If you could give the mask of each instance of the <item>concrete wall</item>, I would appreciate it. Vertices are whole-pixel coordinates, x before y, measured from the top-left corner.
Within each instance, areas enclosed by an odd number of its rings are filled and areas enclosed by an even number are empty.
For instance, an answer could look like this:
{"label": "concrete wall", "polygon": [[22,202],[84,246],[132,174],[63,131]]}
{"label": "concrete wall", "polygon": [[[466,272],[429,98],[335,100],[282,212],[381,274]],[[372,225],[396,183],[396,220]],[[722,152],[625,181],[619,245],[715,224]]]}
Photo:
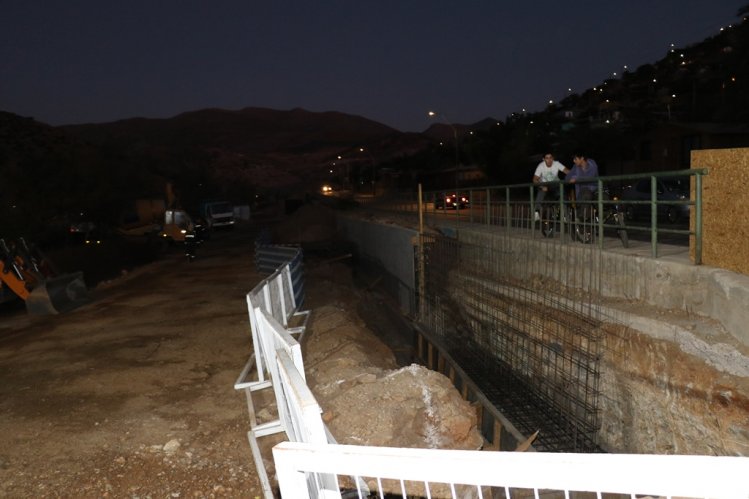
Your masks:
{"label": "concrete wall", "polygon": [[749,211],[749,197],[747,191],[749,184],[749,148],[735,148],[692,151],[691,163],[693,168],[709,168],[709,174],[703,178],[703,260],[705,264],[749,275],[749,224],[744,221],[746,215]]}
{"label": "concrete wall", "polygon": [[339,215],[337,219],[338,231],[344,238],[356,244],[360,255],[376,261],[400,283],[398,294],[401,307],[405,312],[409,309],[411,302],[411,294],[415,288],[414,247],[414,238],[418,235],[417,231],[398,226],[364,220],[360,218]]}
{"label": "concrete wall", "polygon": [[[602,298],[620,300],[654,307],[668,311],[689,314],[696,320],[711,320],[745,346],[749,346],[749,276],[705,265],[695,266],[685,257],[665,257],[657,259],[629,254],[625,252],[599,252],[590,246],[580,245],[560,245],[554,240],[506,237],[497,231],[475,230],[465,227],[460,230],[460,241],[476,246],[507,252],[517,256],[515,265],[502,271],[520,279],[528,278],[528,272],[549,273],[545,277],[556,280],[564,287],[600,292]],[[548,265],[549,255],[553,256],[558,265]],[[590,276],[586,270],[592,271],[596,275]],[[590,290],[591,285],[599,288]]]}

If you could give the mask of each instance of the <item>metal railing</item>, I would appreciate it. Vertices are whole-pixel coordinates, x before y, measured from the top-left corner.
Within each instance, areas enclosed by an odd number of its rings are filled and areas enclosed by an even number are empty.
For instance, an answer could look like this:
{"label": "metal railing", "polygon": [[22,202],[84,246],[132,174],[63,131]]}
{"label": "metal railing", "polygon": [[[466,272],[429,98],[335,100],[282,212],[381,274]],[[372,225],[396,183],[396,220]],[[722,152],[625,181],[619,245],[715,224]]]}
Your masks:
{"label": "metal railing", "polygon": [[[465,206],[447,207],[441,200],[453,190],[426,192],[427,210],[432,216],[448,210],[455,210],[446,218],[464,222],[502,226],[508,231],[518,228],[534,229],[534,208],[539,187],[545,187],[551,192],[558,191],[557,200],[542,203],[547,208],[554,206],[555,212],[580,219],[580,214],[589,208],[602,215],[613,210],[620,213],[625,223],[606,222],[605,216],[589,217],[581,222],[585,229],[595,235],[599,245],[603,247],[605,231],[624,230],[629,233],[649,235],[651,257],[658,258],[658,244],[667,236],[693,237],[695,242],[695,263],[700,265],[702,254],[702,177],[708,173],[705,168],[630,175],[608,176],[584,179],[575,184],[562,181],[540,184],[531,183],[470,188],[464,189],[457,193],[469,199]],[[667,181],[675,179],[685,179],[694,177],[694,194],[693,198],[686,192],[669,191]],[[575,186],[589,186],[595,184],[595,195],[591,201],[569,199],[566,193],[575,192]],[[689,219],[692,212],[694,220],[691,226],[684,227],[674,224],[677,218],[667,222],[668,214],[676,212],[682,222]],[[559,234],[573,236],[571,228],[560,223],[558,227]],[[646,225],[635,223],[637,216],[648,221]],[[647,192],[642,191],[642,183],[648,184]]]}
{"label": "metal railing", "polygon": [[[631,497],[684,497],[745,498],[749,496],[749,483],[745,476],[749,461],[748,457],[598,454],[532,453],[393,448],[324,444],[320,445],[285,442],[275,446],[273,452],[281,493],[284,498],[342,497],[337,489],[308,489],[310,476],[348,475],[358,477],[358,483],[366,482],[378,497],[439,497],[462,498],[503,497],[507,498],[550,497],[602,497],[609,494],[625,494]],[[350,492],[346,497],[372,497],[353,484],[345,487]]]}
{"label": "metal railing", "polygon": [[[543,206],[549,209],[553,206],[559,217],[582,212],[588,207],[599,215],[579,222],[580,226],[591,235],[590,241],[603,247],[606,235],[623,229],[630,238],[650,244],[649,253],[654,258],[658,258],[660,244],[686,245],[692,238],[694,246],[694,264],[702,264],[702,177],[708,173],[708,169],[689,169],[639,174],[595,177],[582,180],[576,185],[596,185],[596,194],[591,201],[569,200],[566,194],[574,191],[575,184],[563,181],[540,184],[529,183],[460,188],[457,192],[454,188],[426,191],[423,198],[425,212],[429,223],[448,222],[456,226],[467,223],[502,227],[508,234],[521,235],[523,231],[534,236],[542,234],[542,228],[534,219],[534,208],[538,188],[542,186],[562,192],[554,201],[545,200]],[[369,200],[367,207],[412,214],[418,213],[418,203],[413,193]],[[693,179],[691,192],[668,191],[668,183],[676,179]],[[576,239],[574,226],[556,222],[555,231],[570,240]],[[446,197],[456,194],[468,200],[463,203],[446,202]],[[607,220],[604,215],[614,211],[620,213],[622,221]],[[643,182],[647,184],[647,192],[640,191]]]}
{"label": "metal railing", "polygon": [[[273,497],[271,488],[259,447],[258,438],[283,432],[289,435],[295,435],[300,431],[299,414],[305,414],[304,418],[309,418],[310,406],[309,400],[315,401],[311,394],[298,404],[302,408],[296,409],[289,399],[287,384],[280,380],[289,378],[289,374],[283,374],[285,364],[279,364],[279,356],[281,352],[295,367],[304,383],[304,372],[301,348],[298,342],[303,337],[309,317],[309,311],[299,311],[297,297],[300,293],[301,279],[294,281],[293,276],[295,269],[301,275],[301,249],[295,248],[294,252],[288,255],[288,261],[280,265],[276,271],[256,285],[246,296],[252,338],[253,352],[241,372],[234,385],[235,390],[244,390],[250,421],[250,429],[247,434],[259,478],[266,497]],[[258,421],[252,393],[272,388],[277,401],[278,417],[270,421]],[[273,250],[274,246],[262,245],[266,250]],[[255,379],[250,379],[253,372]],[[314,439],[306,441],[320,441]]]}
{"label": "metal railing", "polygon": [[255,265],[258,272],[265,273],[272,273],[283,266],[288,262],[288,268],[291,281],[291,289],[293,292],[296,306],[302,306],[304,299],[303,256],[303,251],[299,246],[293,245],[279,245],[270,243],[270,235],[263,231],[255,242]]}

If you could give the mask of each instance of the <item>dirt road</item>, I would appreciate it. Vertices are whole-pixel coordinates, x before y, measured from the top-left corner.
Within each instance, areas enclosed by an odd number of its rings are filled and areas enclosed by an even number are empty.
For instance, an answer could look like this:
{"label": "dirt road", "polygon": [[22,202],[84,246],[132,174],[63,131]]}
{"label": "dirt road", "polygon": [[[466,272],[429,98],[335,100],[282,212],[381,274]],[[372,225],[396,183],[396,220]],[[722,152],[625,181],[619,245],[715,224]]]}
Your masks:
{"label": "dirt road", "polygon": [[0,319],[0,497],[252,497],[261,495],[246,438],[248,422],[243,393],[233,391],[233,383],[252,349],[244,296],[262,277],[253,271],[251,229],[241,229],[216,236],[201,247],[198,259],[191,264],[177,251],[163,259],[96,288],[93,303],[65,315],[29,318],[23,310],[4,312]]}

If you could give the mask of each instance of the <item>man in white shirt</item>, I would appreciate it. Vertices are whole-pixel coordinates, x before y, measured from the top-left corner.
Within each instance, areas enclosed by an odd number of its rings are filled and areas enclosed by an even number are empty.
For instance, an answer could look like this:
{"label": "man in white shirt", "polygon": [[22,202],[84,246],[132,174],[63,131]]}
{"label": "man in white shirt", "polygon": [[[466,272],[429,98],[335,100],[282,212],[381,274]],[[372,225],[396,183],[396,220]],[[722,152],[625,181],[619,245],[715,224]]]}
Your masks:
{"label": "man in white shirt", "polygon": [[[533,177],[533,184],[558,181],[560,171],[566,175],[570,170],[559,162],[554,160],[554,155],[547,152],[544,156],[543,161],[538,164]],[[539,211],[541,204],[550,188],[555,189],[559,187],[539,185],[535,200],[534,213],[534,220],[539,222],[540,218]]]}

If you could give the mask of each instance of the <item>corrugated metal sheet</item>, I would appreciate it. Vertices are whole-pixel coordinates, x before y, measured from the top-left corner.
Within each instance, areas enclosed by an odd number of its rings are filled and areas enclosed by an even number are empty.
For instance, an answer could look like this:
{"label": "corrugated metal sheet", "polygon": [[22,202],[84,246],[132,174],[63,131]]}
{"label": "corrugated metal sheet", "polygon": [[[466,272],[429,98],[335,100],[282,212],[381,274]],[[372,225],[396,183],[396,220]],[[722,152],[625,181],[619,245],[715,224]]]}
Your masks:
{"label": "corrugated metal sheet", "polygon": [[290,261],[290,270],[293,290],[297,307],[301,307],[304,299],[303,249],[298,246],[270,244],[271,237],[269,231],[262,231],[259,235],[255,242],[255,263],[257,272],[271,274]]}

